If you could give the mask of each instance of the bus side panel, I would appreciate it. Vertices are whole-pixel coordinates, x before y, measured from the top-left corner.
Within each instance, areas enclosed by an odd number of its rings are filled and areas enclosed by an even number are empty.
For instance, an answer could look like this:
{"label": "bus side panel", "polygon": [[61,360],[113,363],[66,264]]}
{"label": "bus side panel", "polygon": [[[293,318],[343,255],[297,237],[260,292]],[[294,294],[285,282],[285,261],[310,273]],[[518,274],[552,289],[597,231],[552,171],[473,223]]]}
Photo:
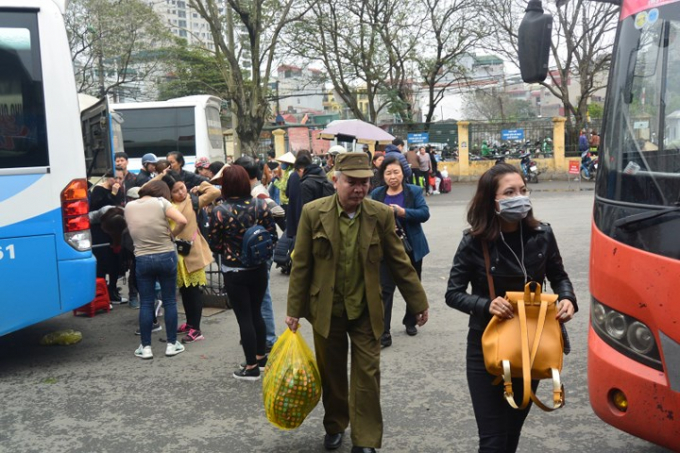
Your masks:
{"label": "bus side panel", "polygon": [[[0,336],[47,319],[86,304],[94,298],[95,289],[96,261],[90,250],[81,252],[69,246],[64,239],[61,227],[61,209],[56,209],[41,215],[20,221],[0,228],[0,310]],[[46,230],[57,234],[45,234]]]}
{"label": "bus side panel", "polygon": [[0,336],[60,314],[59,287],[55,240],[54,236],[50,235],[40,236],[9,238],[0,239],[0,249],[2,253],[0,260]]}
{"label": "bus side panel", "polygon": [[[637,319],[647,325],[654,335],[666,373],[651,368],[613,349],[590,326],[588,346],[588,383],[591,405],[598,416],[611,425],[639,437],[675,450],[680,450],[680,424],[677,419],[680,412],[680,392],[673,390],[672,385],[679,377],[667,375],[668,370],[677,369],[679,357],[675,356],[672,351],[665,355],[658,335],[660,330],[675,343],[680,343],[680,305],[677,301],[677,286],[680,273],[680,261],[670,259],[627,246],[603,234],[593,222],[590,270],[590,288],[593,298],[613,309]],[[629,405],[625,413],[615,409],[609,398],[611,389],[620,389],[627,396]]]}
{"label": "bus side panel", "polygon": [[61,295],[61,310],[65,312],[79,307],[84,305],[83,301],[91,301],[95,298],[96,275],[96,261],[95,257],[91,256],[87,258],[75,260],[63,260],[58,262],[59,284]]}

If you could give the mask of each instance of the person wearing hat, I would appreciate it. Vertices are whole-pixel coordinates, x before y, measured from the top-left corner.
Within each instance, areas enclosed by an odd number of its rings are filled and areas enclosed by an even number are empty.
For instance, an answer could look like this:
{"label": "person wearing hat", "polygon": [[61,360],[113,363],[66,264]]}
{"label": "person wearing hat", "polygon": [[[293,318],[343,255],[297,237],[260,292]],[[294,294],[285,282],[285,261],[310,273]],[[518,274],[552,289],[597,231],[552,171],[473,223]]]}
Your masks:
{"label": "person wearing hat", "polygon": [[338,155],[343,154],[348,152],[343,146],[339,145],[335,145],[330,147],[326,155],[327,163],[323,169],[326,173],[326,175],[330,181],[332,181],[333,173],[333,169]]}
{"label": "person wearing hat", "polygon": [[207,173],[209,172],[210,162],[208,158],[204,156],[200,156],[202,157],[198,157],[194,165],[195,169],[195,173],[206,178],[211,178],[211,175]]}
{"label": "person wearing hat", "polygon": [[288,211],[289,199],[286,193],[289,178],[294,169],[294,165],[296,157],[292,152],[287,152],[281,156],[275,159],[275,160],[279,162],[281,171],[278,177],[273,182],[274,186],[279,190],[279,204],[287,213]]}
{"label": "person wearing hat", "polygon": [[[366,198],[372,173],[367,155],[362,152],[350,152],[337,156],[333,179],[337,191],[335,195],[319,199],[305,205],[299,223],[288,292],[286,325],[294,332],[299,328],[299,319],[304,317],[312,324],[316,357],[322,383],[325,428],[324,447],[333,451],[341,446],[345,429],[351,424],[352,452],[375,452],[381,445],[383,427],[380,405],[380,338],[384,330],[383,308],[380,290],[380,272],[381,260],[389,268],[412,313],[416,314],[417,323],[422,326],[428,319],[428,304],[425,292],[396,232],[394,213],[387,205]],[[351,343],[351,375],[348,386],[347,374],[348,336]]]}
{"label": "person wearing hat", "polygon": [[135,183],[135,187],[140,187],[142,186],[153,178],[153,175],[156,171],[156,164],[158,160],[156,155],[152,153],[147,153],[142,156],[141,163],[142,167],[139,172],[136,178]]}

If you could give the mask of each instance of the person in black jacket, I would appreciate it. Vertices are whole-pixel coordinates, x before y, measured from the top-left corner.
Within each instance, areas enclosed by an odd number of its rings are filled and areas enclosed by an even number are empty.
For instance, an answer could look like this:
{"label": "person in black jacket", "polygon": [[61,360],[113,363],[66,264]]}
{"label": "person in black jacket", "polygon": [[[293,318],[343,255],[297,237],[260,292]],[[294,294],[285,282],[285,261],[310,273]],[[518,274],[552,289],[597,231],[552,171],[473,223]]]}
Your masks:
{"label": "person in black jacket", "polygon": [[[295,237],[297,233],[297,229],[302,210],[301,185],[301,171],[296,169],[289,176],[285,192],[289,202],[286,214],[286,235],[291,238]],[[295,166],[297,168],[298,159],[302,159],[305,155],[311,163],[311,153],[306,150],[299,150],[296,157]]]}
{"label": "person in black jacket", "polygon": [[304,155],[296,159],[295,170],[302,170],[302,174],[300,180],[301,205],[303,206],[310,202],[325,196],[329,196],[335,193],[335,189],[332,183],[328,179],[326,174],[322,168],[318,165],[313,163],[311,159]]}
{"label": "person in black jacket", "polygon": [[136,178],[135,183],[135,187],[140,187],[152,179],[153,175],[156,170],[156,164],[158,160],[155,154],[151,153],[147,153],[142,156],[141,161],[141,168]]}
{"label": "person in black jacket", "polygon": [[[512,409],[503,398],[503,385],[492,385],[496,377],[486,372],[481,342],[482,334],[493,315],[506,320],[514,316],[512,305],[503,298],[506,291],[522,291],[526,282],[533,281],[541,283],[547,278],[558,297],[558,320],[563,323],[571,320],[578,307],[573,288],[564,267],[554,234],[550,226],[534,218],[526,182],[518,169],[512,165],[501,163],[486,171],[479,180],[476,193],[469,206],[467,218],[471,228],[465,232],[454,258],[446,293],[446,304],[470,316],[467,346],[467,378],[478,428],[479,452],[516,452],[522,426],[532,404],[523,410]],[[483,241],[489,245],[490,269],[497,297],[491,301],[482,247]],[[514,397],[521,399],[523,395],[521,379],[513,379]],[[471,293],[466,292],[471,283]],[[533,381],[534,391],[538,381]]]}
{"label": "person in black jacket", "polygon": [[184,158],[181,152],[177,151],[173,151],[167,154],[167,160],[170,166],[172,172],[171,176],[176,180],[184,181],[187,191],[190,191],[193,187],[197,187],[204,181],[208,181],[208,178],[202,176],[183,169],[185,162]]}

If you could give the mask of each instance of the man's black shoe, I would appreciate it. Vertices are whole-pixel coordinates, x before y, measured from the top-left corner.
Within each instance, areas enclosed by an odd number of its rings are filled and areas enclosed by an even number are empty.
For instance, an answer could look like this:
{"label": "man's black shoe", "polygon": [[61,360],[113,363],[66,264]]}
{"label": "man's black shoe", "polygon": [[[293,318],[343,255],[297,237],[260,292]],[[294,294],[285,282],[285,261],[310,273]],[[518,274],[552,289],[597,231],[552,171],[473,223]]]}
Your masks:
{"label": "man's black shoe", "polygon": [[344,432],[334,434],[326,434],[324,438],[324,448],[327,450],[335,450],[339,448],[342,444],[342,440],[343,438]]}
{"label": "man's black shoe", "polygon": [[406,326],[406,332],[409,336],[413,336],[417,335],[418,331],[416,326]]}
{"label": "man's black shoe", "polygon": [[351,450],[351,453],[376,453],[376,449],[371,447],[359,447],[353,446]]}
{"label": "man's black shoe", "polygon": [[383,333],[383,334],[380,339],[381,347],[383,348],[388,347],[392,345],[392,339],[390,333]]}

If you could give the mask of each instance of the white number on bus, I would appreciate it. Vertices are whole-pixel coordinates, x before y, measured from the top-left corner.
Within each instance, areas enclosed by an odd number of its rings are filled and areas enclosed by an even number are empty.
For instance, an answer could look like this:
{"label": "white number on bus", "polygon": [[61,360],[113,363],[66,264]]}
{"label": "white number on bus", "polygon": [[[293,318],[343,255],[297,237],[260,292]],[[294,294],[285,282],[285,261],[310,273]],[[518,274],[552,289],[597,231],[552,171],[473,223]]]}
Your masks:
{"label": "white number on bus", "polygon": [[5,253],[7,253],[8,257],[8,259],[12,260],[15,259],[15,253],[14,246],[15,245],[11,244],[4,247],[4,249],[0,246],[0,259],[1,261],[5,257]]}

